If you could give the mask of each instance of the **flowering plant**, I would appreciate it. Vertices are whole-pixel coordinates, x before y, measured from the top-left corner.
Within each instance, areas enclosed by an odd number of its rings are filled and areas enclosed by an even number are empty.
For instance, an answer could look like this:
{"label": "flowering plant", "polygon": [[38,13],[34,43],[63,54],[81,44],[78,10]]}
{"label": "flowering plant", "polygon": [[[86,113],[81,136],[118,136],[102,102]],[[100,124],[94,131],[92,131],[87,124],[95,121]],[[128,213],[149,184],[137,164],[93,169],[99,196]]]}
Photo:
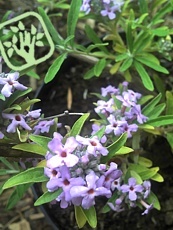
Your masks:
{"label": "flowering plant", "polygon": [[[68,38],[64,40],[55,29],[42,7],[37,10],[43,18],[55,43],[56,48],[62,52],[49,69],[45,78],[46,83],[53,79],[68,54],[87,61],[91,61],[94,65],[84,77],[86,79],[100,75],[105,68],[109,68],[111,74],[115,74],[118,70],[126,80],[117,87],[111,85],[101,88],[101,94],[96,94],[98,100],[95,104],[95,112],[98,118],[92,118],[92,132],[88,131],[87,136],[82,136],[81,131],[90,113],[82,114],[64,136],[59,131],[58,115],[45,118],[40,109],[31,110],[33,104],[39,101],[39,99],[31,99],[27,96],[31,89],[18,82],[19,72],[1,73],[0,78],[0,106],[1,110],[0,119],[0,146],[2,154],[0,159],[9,170],[3,169],[3,173],[7,172],[15,175],[1,185],[1,191],[15,186],[15,190],[9,200],[7,207],[11,207],[17,203],[27,189],[34,183],[43,183],[43,195],[36,200],[35,205],[39,205],[49,202],[56,201],[63,208],[68,208],[70,204],[74,206],[77,224],[81,229],[87,221],[92,228],[96,227],[97,221],[95,208],[98,197],[104,197],[108,200],[103,207],[103,213],[113,210],[119,212],[129,208],[139,207],[143,210],[142,214],[147,214],[153,207],[159,210],[160,205],[156,195],[151,191],[151,181],[163,182],[163,178],[159,173],[159,167],[153,167],[152,161],[142,155],[141,139],[145,133],[165,136],[172,148],[172,128],[173,118],[171,100],[173,94],[167,90],[165,102],[164,100],[165,94],[164,90],[156,96],[149,94],[144,95],[129,88],[127,81],[133,80],[131,73],[137,72],[141,78],[144,87],[154,92],[153,80],[157,89],[161,89],[162,83],[158,76],[151,80],[148,73],[159,72],[167,74],[168,70],[160,64],[159,59],[154,55],[159,54],[162,58],[171,59],[170,48],[172,44],[169,38],[171,31],[166,25],[160,26],[166,13],[171,11],[172,1],[139,1],[137,14],[133,9],[137,1],[93,0],[73,0],[70,5],[67,22],[68,26],[67,31]],[[93,43],[87,47],[75,44],[74,35],[76,24],[79,18],[92,18],[99,21],[104,29],[105,36],[101,40],[91,27],[86,26],[85,31]],[[19,160],[20,164],[6,160],[10,156]],[[121,31],[125,32],[126,44],[121,37]],[[103,41],[111,41],[112,49],[108,48],[108,44]],[[150,5],[154,6],[150,13]],[[165,48],[161,47],[160,41]],[[9,149],[14,150],[9,153]],[[23,158],[28,158],[24,162]],[[157,8],[158,12],[154,15]]]}

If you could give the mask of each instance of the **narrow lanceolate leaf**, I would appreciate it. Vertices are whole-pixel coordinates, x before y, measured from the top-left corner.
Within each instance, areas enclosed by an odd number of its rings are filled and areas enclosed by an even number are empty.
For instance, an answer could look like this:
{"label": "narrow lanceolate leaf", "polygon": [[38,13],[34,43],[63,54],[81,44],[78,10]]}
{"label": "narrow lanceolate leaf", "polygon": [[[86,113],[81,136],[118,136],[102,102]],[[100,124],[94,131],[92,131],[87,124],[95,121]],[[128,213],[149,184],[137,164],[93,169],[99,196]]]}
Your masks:
{"label": "narrow lanceolate leaf", "polygon": [[161,72],[167,74],[169,73],[167,69],[156,63],[149,59],[151,58],[147,57],[149,58],[145,57],[139,56],[141,57],[135,57],[136,60],[149,67],[159,72]]}
{"label": "narrow lanceolate leaf", "polygon": [[159,94],[155,97],[153,97],[155,98],[151,100],[142,110],[142,115],[143,113],[146,117],[147,116],[153,111],[154,107],[158,104],[161,99],[162,95],[160,94]]}
{"label": "narrow lanceolate leaf", "polygon": [[157,208],[155,209],[160,210],[161,209],[159,201],[156,195],[151,191],[149,196],[146,201],[150,204],[153,204],[154,208]]}
{"label": "narrow lanceolate leaf", "polygon": [[[104,44],[101,39],[100,39],[95,31],[88,25],[85,26],[85,31],[88,38],[95,44]],[[98,46],[96,47],[105,53],[108,53],[108,51],[106,47],[104,46]]]}
{"label": "narrow lanceolate leaf", "polygon": [[82,209],[83,212],[89,225],[93,228],[95,228],[97,225],[97,218],[95,208],[93,205],[92,207],[91,207],[88,209]]}
{"label": "narrow lanceolate leaf", "polygon": [[48,70],[48,72],[47,72],[45,77],[44,82],[47,83],[53,80],[53,79],[59,70],[65,59],[66,59],[67,55],[68,54],[64,53],[62,54],[55,59],[53,63]]}
{"label": "narrow lanceolate leaf", "polygon": [[154,89],[154,87],[152,81],[150,77],[143,66],[138,61],[134,61],[134,65],[139,75],[140,76],[142,81],[144,85],[148,90],[153,91]]}
{"label": "narrow lanceolate leaf", "polygon": [[173,102],[172,104],[173,100],[173,96],[172,92],[168,91],[166,91],[166,115],[173,115]]}
{"label": "narrow lanceolate leaf", "polygon": [[41,146],[45,149],[48,150],[48,144],[51,140],[51,138],[46,137],[38,135],[30,135],[29,138],[31,140],[37,144]]}
{"label": "narrow lanceolate leaf", "polygon": [[31,168],[16,175],[12,177],[4,184],[3,189],[7,189],[18,185],[23,184],[39,182],[47,181],[48,179],[44,174],[44,168],[38,167],[40,168]]}
{"label": "narrow lanceolate leaf", "polygon": [[[70,6],[69,13],[68,11],[67,24],[67,36],[75,35],[76,24],[77,24],[79,14],[82,1],[83,0],[72,0]],[[71,45],[73,45],[73,40],[75,39],[71,40]]]}
{"label": "narrow lanceolate leaf", "polygon": [[63,44],[63,40],[62,38],[57,31],[50,20],[48,16],[44,10],[43,8],[39,7],[38,6],[38,11],[39,13],[42,17],[47,29],[52,37],[52,38],[55,43],[56,44],[61,45]]}
{"label": "narrow lanceolate leaf", "polygon": [[147,116],[151,119],[153,119],[158,117],[164,110],[166,106],[166,104],[164,103],[162,103],[158,105],[153,109],[153,111]]}
{"label": "narrow lanceolate leaf", "polygon": [[156,127],[167,125],[172,125],[173,123],[173,115],[164,115],[166,116],[161,116],[157,118],[153,119],[151,119],[145,123]]}
{"label": "narrow lanceolate leaf", "polygon": [[70,132],[69,136],[75,136],[79,134],[80,134],[82,128],[85,122],[89,116],[91,114],[87,113],[85,114],[83,114],[74,124]]}
{"label": "narrow lanceolate leaf", "polygon": [[83,228],[86,222],[86,218],[83,212],[81,207],[80,206],[76,206],[74,207],[75,209],[75,214],[76,222],[79,228]]}
{"label": "narrow lanceolate leaf", "polygon": [[[41,156],[45,156],[47,151],[47,148],[43,148],[43,147],[37,144],[25,143],[21,143],[23,144],[19,144],[12,147],[14,149],[21,150],[25,152],[29,152],[41,155]],[[24,154],[25,156],[25,153]]]}
{"label": "narrow lanceolate leaf", "polygon": [[121,135],[118,139],[119,140],[117,140],[107,148],[109,152],[108,155],[101,158],[101,162],[104,163],[108,162],[111,158],[115,156],[117,151],[124,145],[127,139],[127,133],[125,133]]}
{"label": "narrow lanceolate leaf", "polygon": [[34,204],[34,206],[36,206],[44,204],[50,202],[54,200],[61,194],[62,190],[63,189],[59,189],[56,191],[52,192],[48,192],[48,191],[43,194],[43,195],[38,198]]}
{"label": "narrow lanceolate leaf", "polygon": [[19,201],[20,201],[23,196],[28,189],[32,184],[28,183],[30,184],[23,184],[16,186],[16,188],[13,192],[9,198],[7,203],[6,208],[9,209],[13,208],[17,203]]}
{"label": "narrow lanceolate leaf", "polygon": [[130,68],[133,62],[133,58],[130,57],[125,60],[124,61],[119,70],[121,72],[123,72]]}
{"label": "narrow lanceolate leaf", "polygon": [[98,76],[96,77],[100,76],[100,75],[106,66],[106,60],[104,59],[99,60],[95,65],[94,68],[94,72],[95,76]]}

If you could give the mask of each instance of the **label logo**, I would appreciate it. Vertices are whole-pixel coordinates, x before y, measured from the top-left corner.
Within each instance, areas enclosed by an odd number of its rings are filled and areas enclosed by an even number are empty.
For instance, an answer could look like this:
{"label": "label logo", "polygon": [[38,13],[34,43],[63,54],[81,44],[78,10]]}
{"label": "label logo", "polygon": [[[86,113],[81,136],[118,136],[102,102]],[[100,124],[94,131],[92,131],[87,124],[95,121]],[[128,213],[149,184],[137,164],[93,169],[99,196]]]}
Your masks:
{"label": "label logo", "polygon": [[41,16],[35,12],[27,12],[23,14],[0,24],[0,34],[1,32],[0,41],[0,48],[1,54],[5,62],[11,70],[19,71],[23,70],[43,62],[49,58],[53,54],[55,46],[51,38],[44,22]]}

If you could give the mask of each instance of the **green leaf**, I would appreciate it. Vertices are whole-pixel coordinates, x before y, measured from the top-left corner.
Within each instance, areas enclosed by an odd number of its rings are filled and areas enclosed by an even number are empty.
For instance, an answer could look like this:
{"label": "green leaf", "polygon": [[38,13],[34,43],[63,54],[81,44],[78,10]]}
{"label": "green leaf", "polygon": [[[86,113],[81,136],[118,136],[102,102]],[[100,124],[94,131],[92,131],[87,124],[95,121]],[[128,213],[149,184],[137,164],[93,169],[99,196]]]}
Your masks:
{"label": "green leaf", "polygon": [[14,176],[7,180],[8,181],[4,184],[3,189],[7,189],[18,185],[32,183],[47,181],[48,181],[48,179],[44,174],[44,168],[40,167],[36,168],[31,168],[24,171]]}
{"label": "green leaf", "polygon": [[132,170],[130,170],[130,177],[132,177],[136,179],[137,184],[142,184],[143,182],[143,181],[140,175],[136,172]]}
{"label": "green leaf", "polygon": [[123,60],[129,58],[129,54],[128,53],[124,53],[122,54],[116,55],[115,61],[118,62]]}
{"label": "green leaf", "polygon": [[16,186],[16,188],[13,192],[8,200],[6,207],[8,210],[14,207],[22,198],[24,194],[28,189],[31,185],[30,183],[28,184],[23,184]]}
{"label": "green leaf", "polygon": [[104,69],[106,65],[106,60],[105,59],[101,59],[95,64],[94,68],[94,72],[95,76],[98,76],[96,77],[100,76],[100,75]]}
{"label": "green leaf", "polygon": [[27,71],[26,74],[27,76],[32,77],[39,80],[40,78],[40,77],[35,71],[31,70],[29,71]]}
{"label": "green leaf", "polygon": [[138,73],[139,74],[144,85],[148,90],[153,91],[154,89],[154,87],[150,77],[143,66],[138,62],[136,61],[134,61],[134,65]]}
{"label": "green leaf", "polygon": [[150,179],[158,172],[159,168],[160,167],[153,167],[155,168],[151,168],[145,171],[139,173],[140,177],[144,180],[146,180]]}
{"label": "green leaf", "polygon": [[62,45],[63,45],[63,40],[61,36],[60,36],[58,32],[53,25],[48,16],[44,10],[43,8],[39,7],[38,6],[38,11],[44,21],[45,24],[47,29],[52,37],[52,38],[55,43],[55,44]]}
{"label": "green leaf", "polygon": [[95,33],[95,31],[88,25],[85,26],[85,31],[87,35],[87,36],[94,44],[98,45],[97,48],[98,48],[105,53],[108,53],[108,51],[106,47],[104,46],[99,46],[100,44],[104,44],[100,38],[99,38],[97,33]]}
{"label": "green leaf", "polygon": [[[15,149],[24,151],[33,153],[38,154],[44,156],[46,155],[47,149],[46,147],[46,149],[41,146],[37,144],[29,143],[21,143],[23,144],[19,144],[12,147],[12,149]],[[25,156],[25,153],[24,154]]]}
{"label": "green leaf", "polygon": [[[70,7],[67,18],[67,36],[75,35],[76,24],[77,24],[79,14],[81,5],[82,4],[82,0],[72,0],[70,6]],[[75,39],[71,40],[71,45],[73,45],[74,40]]]}
{"label": "green leaf", "polygon": [[0,160],[3,164],[4,165],[10,169],[13,170],[15,169],[13,164],[8,161],[5,157],[0,157]]}
{"label": "green leaf", "polygon": [[166,91],[166,115],[173,115],[173,102],[172,104],[173,100],[173,96],[172,92],[168,91]]}
{"label": "green leaf", "polygon": [[153,35],[160,36],[158,37],[163,37],[169,35],[169,30],[167,26],[164,26],[151,30]]}
{"label": "green leaf", "polygon": [[159,94],[155,97],[153,98],[155,99],[151,99],[153,100],[149,102],[142,110],[142,115],[143,113],[146,117],[147,116],[152,112],[155,107],[159,102],[161,99],[162,95],[160,94]]}
{"label": "green leaf", "polygon": [[133,59],[134,58],[130,57],[126,59],[121,66],[119,70],[121,72],[123,72],[130,68],[133,62]]}
{"label": "green leaf", "polygon": [[102,128],[97,131],[97,132],[92,135],[92,137],[95,136],[97,136],[100,140],[101,138],[105,133],[105,131],[106,127],[104,125]]}
{"label": "green leaf", "polygon": [[163,182],[164,180],[164,178],[158,173],[157,173],[152,177],[150,178],[153,180],[159,182]]}
{"label": "green leaf", "polygon": [[150,168],[153,164],[152,161],[147,158],[139,156],[138,160],[138,164],[142,165],[148,168],[149,166]]}
{"label": "green leaf", "polygon": [[48,191],[46,192],[35,201],[34,206],[38,206],[43,204],[48,203],[54,200],[62,193],[62,189],[59,189],[53,192],[48,192]]}
{"label": "green leaf", "polygon": [[155,96],[152,95],[145,95],[147,96],[142,96],[142,98],[139,98],[141,99],[137,102],[141,105],[142,105],[149,101],[150,100]]}
{"label": "green leaf", "polygon": [[167,74],[169,73],[167,69],[159,65],[154,62],[151,61],[149,57],[148,58],[146,57],[147,58],[143,57],[135,57],[136,60],[149,67],[159,72],[161,72]]}
{"label": "green leaf", "polygon": [[154,208],[157,208],[155,209],[160,210],[161,209],[159,201],[156,195],[151,191],[149,196],[146,201],[150,204],[153,204]]}
{"label": "green leaf", "polygon": [[79,228],[83,228],[86,223],[87,219],[86,221],[86,216],[85,216],[81,207],[79,206],[74,206],[75,210],[75,216],[77,224]]}
{"label": "green leaf", "polygon": [[161,116],[157,118],[153,119],[147,121],[146,124],[149,124],[155,126],[153,127],[158,127],[166,125],[172,125],[173,123],[173,115],[164,115],[166,116]]}
{"label": "green leaf", "polygon": [[19,91],[19,90],[14,92],[6,102],[7,102],[5,105],[6,109],[7,107],[11,107],[9,106],[16,101],[16,100],[32,91],[32,88],[28,88],[28,89],[23,91]]}
{"label": "green leaf", "polygon": [[173,133],[169,132],[171,133],[166,133],[166,137],[168,142],[171,147],[172,150],[173,148]]}
{"label": "green leaf", "polygon": [[148,114],[149,119],[153,119],[158,117],[164,110],[166,106],[166,105],[167,104],[163,103],[158,105],[152,110],[153,111]]}
{"label": "green leaf", "polygon": [[14,170],[9,169],[11,170],[5,169],[0,169],[0,176],[5,175],[12,174],[16,174],[20,172],[19,170],[16,170],[12,169]]}
{"label": "green leaf", "polygon": [[43,148],[48,150],[48,143],[53,139],[43,136],[31,134],[30,136],[29,134],[29,139],[39,145],[43,147]]}
{"label": "green leaf", "polygon": [[72,127],[70,132],[69,135],[70,136],[75,136],[79,134],[80,134],[82,128],[84,124],[88,117],[89,117],[90,113],[86,113],[84,114],[76,121]]}
{"label": "green leaf", "polygon": [[85,216],[88,223],[92,228],[96,228],[97,224],[97,218],[95,208],[93,205],[92,207],[91,207],[88,209],[84,209],[82,208],[83,213]]}
{"label": "green leaf", "polygon": [[124,155],[134,151],[133,149],[125,146],[123,146],[114,154],[117,155]]}
{"label": "green leaf", "polygon": [[47,83],[53,80],[53,79],[59,70],[65,59],[66,59],[67,55],[68,54],[64,53],[62,54],[55,59],[53,63],[49,68],[47,72],[45,77],[44,82]]}
{"label": "green leaf", "polygon": [[88,71],[85,73],[83,78],[85,79],[89,79],[93,77],[94,77],[95,73],[94,75],[94,67],[92,68],[90,68],[89,71]]}
{"label": "green leaf", "polygon": [[114,143],[107,147],[107,148],[109,152],[107,156],[102,156],[101,161],[103,163],[104,163],[108,162],[111,158],[115,156],[117,151],[124,145],[127,139],[127,133],[125,133],[121,135]]}
{"label": "green leaf", "polygon": [[25,112],[25,110],[29,109],[31,105],[32,105],[40,101],[40,99],[33,99],[31,100],[27,98],[27,99],[23,101],[20,105],[21,109],[21,113]]}

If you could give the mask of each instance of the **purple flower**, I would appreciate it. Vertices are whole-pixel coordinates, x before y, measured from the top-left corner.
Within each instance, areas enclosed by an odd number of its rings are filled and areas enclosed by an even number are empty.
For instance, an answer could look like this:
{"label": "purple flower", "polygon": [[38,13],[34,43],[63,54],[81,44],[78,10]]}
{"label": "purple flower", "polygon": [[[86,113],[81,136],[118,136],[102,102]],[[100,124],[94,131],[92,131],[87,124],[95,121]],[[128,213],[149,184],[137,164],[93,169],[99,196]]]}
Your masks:
{"label": "purple flower", "polygon": [[41,121],[36,125],[34,126],[33,131],[34,129],[34,134],[39,135],[37,134],[44,133],[48,133],[50,128],[50,126],[54,125],[54,119],[47,121],[45,120]]}
{"label": "purple flower", "polygon": [[134,201],[137,200],[137,193],[141,193],[143,190],[143,186],[138,184],[136,184],[136,179],[134,178],[129,178],[128,180],[128,184],[125,184],[121,186],[121,189],[122,193],[128,193],[128,198],[129,196],[130,201]]}
{"label": "purple flower", "polygon": [[17,128],[20,126],[21,127],[25,129],[26,130],[31,130],[31,129],[28,125],[25,120],[25,116],[22,114],[8,114],[2,113],[3,118],[9,119],[13,121],[11,123],[7,128],[7,132],[10,133],[15,133]]}
{"label": "purple flower", "polygon": [[85,185],[85,182],[81,177],[71,178],[70,172],[68,167],[64,165],[65,166],[61,166],[59,170],[61,175],[61,177],[52,179],[47,183],[47,187],[49,191],[54,191],[58,188],[62,188],[64,192],[64,196],[66,201],[69,202],[71,200],[70,189],[74,186]]}
{"label": "purple flower", "polygon": [[123,203],[124,197],[123,195],[121,196],[115,200],[115,204],[109,202],[107,203],[110,208],[114,211],[119,212],[124,211]]}
{"label": "purple flower", "polygon": [[0,131],[0,139],[3,139],[4,138],[4,134]]}
{"label": "purple flower", "polygon": [[3,85],[4,85],[2,89],[1,90],[2,95],[6,96],[4,97],[9,97],[12,93],[14,90],[15,89],[20,90],[22,91],[27,89],[27,87],[26,87],[18,82],[19,81],[15,81],[19,78],[19,73],[17,72],[13,72],[15,73],[10,73],[4,77],[0,77],[0,84]]}
{"label": "purple flower", "polygon": [[61,141],[54,137],[52,141],[49,142],[48,146],[51,152],[52,151],[55,155],[53,156],[47,160],[47,167],[52,168],[60,167],[61,166],[65,165],[68,167],[72,167],[78,163],[79,159],[76,155],[72,154],[78,145],[74,137],[71,137],[67,138],[66,143],[63,145]]}
{"label": "purple flower", "polygon": [[110,7],[107,3],[106,5],[105,3],[104,8],[104,9],[100,11],[102,12],[100,12],[102,16],[109,16],[107,17],[111,20],[115,18],[116,16],[115,11],[116,7]]}
{"label": "purple flower", "polygon": [[101,182],[102,186],[107,187],[105,188],[111,189],[111,185],[113,181],[121,177],[122,173],[122,171],[117,169],[117,164],[113,162],[111,162],[110,165],[109,169],[99,178],[98,183]]}
{"label": "purple flower", "polygon": [[82,6],[81,6],[80,10],[85,12],[87,15],[90,11],[91,9],[90,5],[90,1],[92,0],[83,0]]}
{"label": "purple flower", "polygon": [[50,168],[45,167],[44,170],[44,174],[51,179],[60,177],[60,175],[59,168],[50,169]]}
{"label": "purple flower", "polygon": [[142,205],[142,206],[146,208],[144,212],[141,214],[144,215],[148,214],[151,209],[153,209],[153,204],[150,204],[150,205],[145,202],[146,201],[141,200],[140,202]]}
{"label": "purple flower", "polygon": [[84,138],[78,135],[77,134],[76,139],[80,144],[87,146],[87,152],[90,154],[94,154],[92,155],[97,156],[98,152],[99,153],[104,156],[106,156],[108,154],[108,150],[104,147],[102,145],[99,140],[97,136],[94,136],[90,138]]}
{"label": "purple flower", "polygon": [[41,115],[41,109],[36,109],[38,110],[29,111],[26,116],[27,118],[36,119],[40,117]]}
{"label": "purple flower", "polygon": [[113,104],[114,106],[114,102],[113,98],[109,99],[108,101],[98,100],[97,103],[97,107],[95,108],[95,112],[98,113],[107,114],[107,113],[109,114],[113,112],[114,111]]}
{"label": "purple flower", "polygon": [[137,100],[141,98],[141,94],[137,93],[135,93],[135,92],[131,90],[126,90],[128,91],[124,91],[122,94],[122,97],[121,95],[117,95],[116,98],[121,101],[123,102],[123,106],[127,107],[136,106]]}
{"label": "purple flower", "polygon": [[143,182],[144,192],[144,199],[145,199],[149,196],[151,189],[151,182],[149,181],[145,181]]}
{"label": "purple flower", "polygon": [[82,204],[81,204],[84,209],[88,209],[92,206],[95,205],[95,197],[98,196],[106,196],[108,199],[111,195],[111,191],[108,189],[103,187],[99,187],[97,186],[97,182],[98,178],[94,172],[91,172],[90,174],[86,176],[86,178],[87,186],[73,186],[70,191],[71,197],[73,198],[78,197],[82,197]]}
{"label": "purple flower", "polygon": [[110,85],[104,88],[101,88],[101,95],[104,97],[108,96],[106,95],[110,95],[114,94],[115,95],[119,93],[119,89],[117,89],[113,86]]}
{"label": "purple flower", "polygon": [[123,125],[124,131],[124,132],[128,132],[127,133],[128,138],[132,137],[131,131],[132,132],[136,132],[138,130],[138,126],[135,124],[129,124],[127,123]]}
{"label": "purple flower", "polygon": [[139,105],[137,105],[133,107],[130,112],[131,112],[132,115],[137,119],[138,123],[142,124],[147,121],[148,118],[141,113],[141,106]]}
{"label": "purple flower", "polygon": [[[103,127],[104,126],[101,126],[97,124],[92,124],[92,130],[93,130],[91,134],[92,135],[93,135]],[[106,135],[103,135],[100,140],[101,143],[105,143],[107,140],[107,139]]]}
{"label": "purple flower", "polygon": [[111,114],[107,119],[110,124],[109,123],[106,127],[105,133],[108,134],[112,132],[114,132],[115,136],[117,136],[121,135],[124,131],[124,125],[128,124],[127,123],[126,121],[116,120],[115,116]]}

